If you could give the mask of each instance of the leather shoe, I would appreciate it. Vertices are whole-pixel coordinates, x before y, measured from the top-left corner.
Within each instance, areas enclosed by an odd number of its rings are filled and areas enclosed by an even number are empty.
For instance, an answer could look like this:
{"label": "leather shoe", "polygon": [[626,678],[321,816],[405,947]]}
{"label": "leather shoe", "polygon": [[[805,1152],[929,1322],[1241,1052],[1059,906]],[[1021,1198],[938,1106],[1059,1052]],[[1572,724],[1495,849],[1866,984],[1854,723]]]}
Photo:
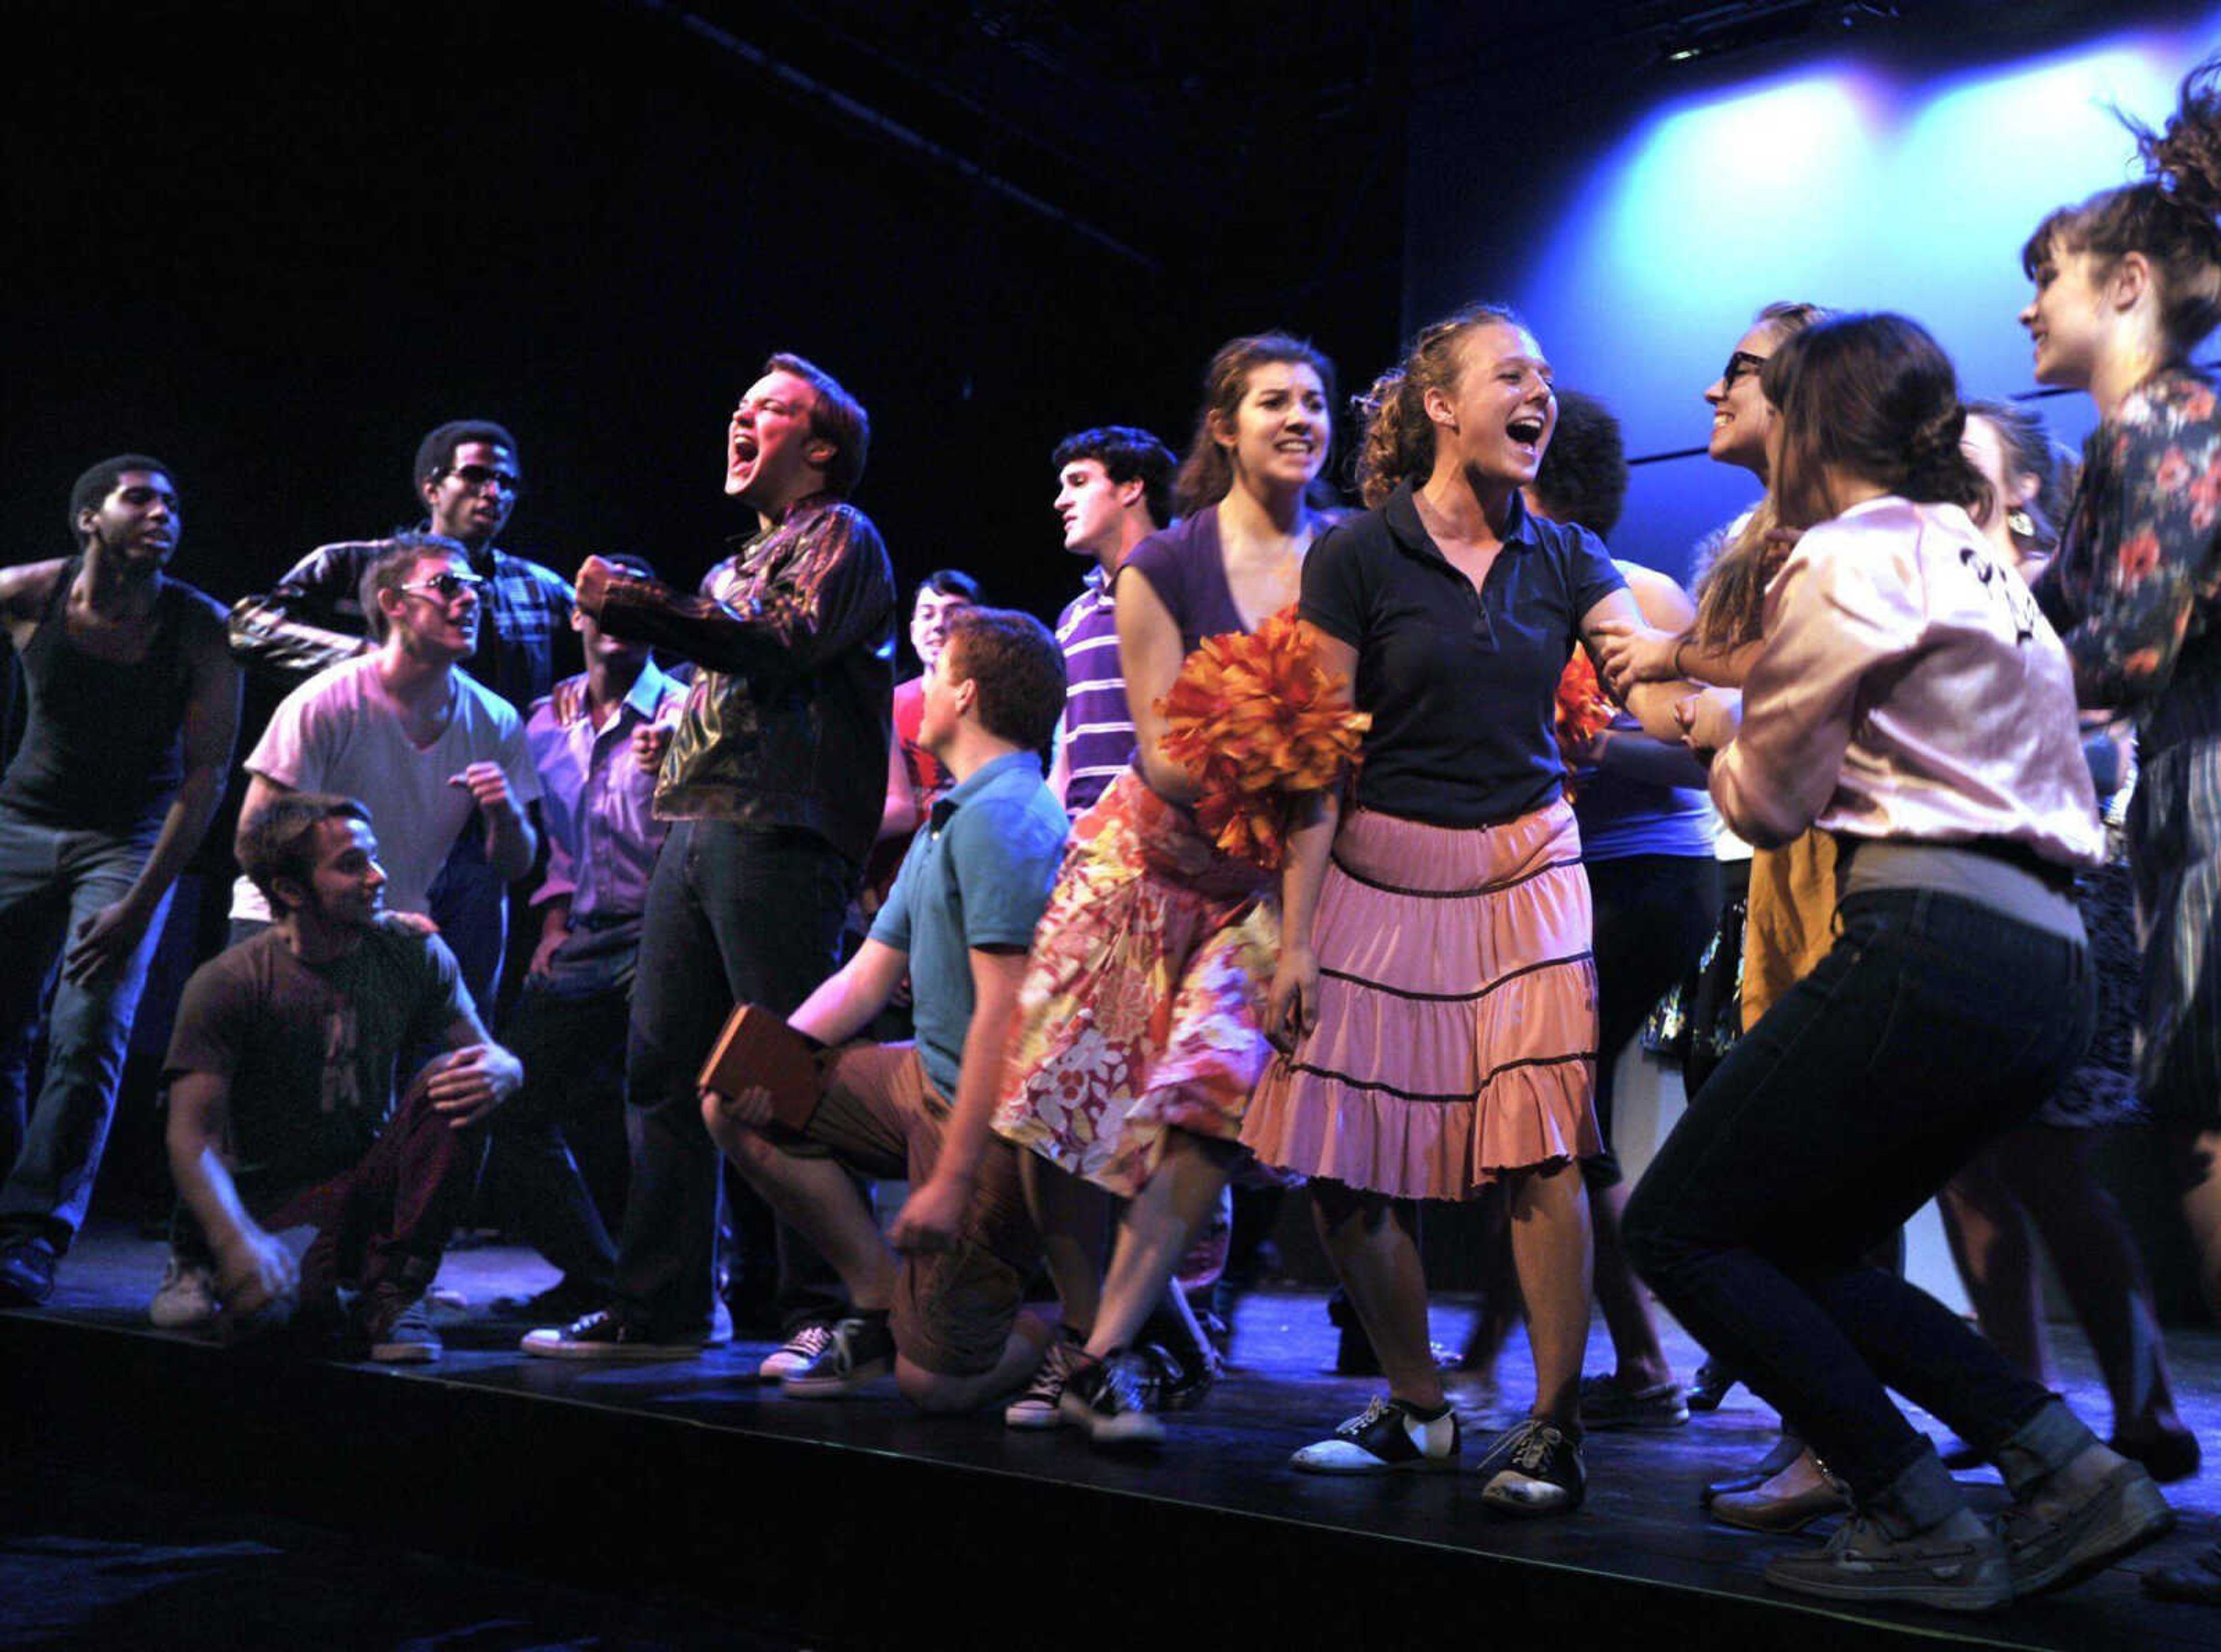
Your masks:
{"label": "leather shoe", "polygon": [[1709,1508],[1713,1518],[1742,1529],[1774,1534],[1793,1533],[1818,1518],[1848,1511],[1849,1501],[1808,1448],[1784,1468],[1753,1490],[1730,1493],[1714,1499]]}
{"label": "leather shoe", "polygon": [[38,1306],[45,1303],[53,1292],[58,1259],[54,1251],[39,1239],[17,1240],[0,1247],[0,1306]]}
{"label": "leather shoe", "polygon": [[1740,1380],[1736,1374],[1717,1358],[1706,1358],[1685,1391],[1686,1402],[1692,1411],[1715,1411]]}
{"label": "leather shoe", "polygon": [[1764,1457],[1751,1468],[1708,1483],[1700,1496],[1700,1504],[1708,1509],[1719,1496],[1753,1491],[1794,1462],[1804,1449],[1802,1442],[1786,1432],[1780,1434]]}
{"label": "leather shoe", "polygon": [[2203,1455],[2198,1437],[2178,1423],[2174,1429],[2140,1437],[2116,1435],[2107,1442],[2110,1449],[2123,1456],[2141,1463],[2155,1482],[2171,1485],[2198,1474]]}

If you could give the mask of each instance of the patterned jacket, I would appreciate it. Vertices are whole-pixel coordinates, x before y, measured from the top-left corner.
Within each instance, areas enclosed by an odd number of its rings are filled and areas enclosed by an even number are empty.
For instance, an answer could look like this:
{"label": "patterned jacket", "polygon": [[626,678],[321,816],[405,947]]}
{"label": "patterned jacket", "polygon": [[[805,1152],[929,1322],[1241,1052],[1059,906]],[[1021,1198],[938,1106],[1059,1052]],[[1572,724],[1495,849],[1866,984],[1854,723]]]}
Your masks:
{"label": "patterned jacket", "polygon": [[751,826],[799,828],[817,833],[860,867],[882,819],[890,737],[896,599],[892,565],[876,529],[860,511],[825,494],[804,499],[710,571],[692,597],[645,579],[611,578],[598,619],[610,633],[650,642],[699,665],[657,779],[654,810],[661,819],[716,819]]}
{"label": "patterned jacket", "polygon": [[2142,746],[2149,754],[2189,737],[2221,735],[2221,409],[2211,379],[2178,367],[2160,372],[2133,391],[2085,443],[2083,472],[2064,529],[2061,551],[2036,583],[2036,596],[2068,648],[2082,704],[2136,711]]}

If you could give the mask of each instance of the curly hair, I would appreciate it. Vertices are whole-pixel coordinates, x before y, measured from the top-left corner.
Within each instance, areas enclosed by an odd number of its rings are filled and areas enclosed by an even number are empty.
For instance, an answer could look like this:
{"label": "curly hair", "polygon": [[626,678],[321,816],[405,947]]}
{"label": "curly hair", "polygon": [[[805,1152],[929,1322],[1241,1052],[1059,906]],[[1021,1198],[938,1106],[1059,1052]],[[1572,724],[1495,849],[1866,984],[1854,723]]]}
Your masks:
{"label": "curly hair", "polygon": [[1379,507],[1405,480],[1423,481],[1431,473],[1435,457],[1435,429],[1423,404],[1428,391],[1453,390],[1461,368],[1458,348],[1467,335],[1481,327],[1497,325],[1524,326],[1516,313],[1505,305],[1482,303],[1467,305],[1421,329],[1409,342],[1403,362],[1380,376],[1367,391],[1352,400],[1362,429],[1354,466],[1361,500],[1368,509]]}
{"label": "curly hair", "polygon": [[1215,435],[1215,426],[1232,424],[1255,368],[1279,362],[1310,366],[1318,377],[1329,408],[1336,397],[1336,379],[1333,362],[1310,343],[1286,333],[1275,331],[1231,339],[1214,354],[1204,374],[1204,394],[1187,454],[1173,484],[1173,507],[1184,517],[1217,503],[1229,493],[1235,479],[1231,458]]}
{"label": "curly hair", "polygon": [[2057,208],[2043,220],[2022,249],[2022,268],[2033,281],[2064,253],[2085,252],[2096,258],[2101,275],[2130,252],[2140,253],[2150,263],[2156,278],[2162,332],[2172,349],[2186,354],[2221,322],[2221,53],[2195,66],[2180,85],[2176,111],[2158,131],[2123,113],[2119,116],[2134,137],[2149,176],[2140,183],[2101,191],[2076,204]]}
{"label": "curly hair", "polygon": [[1556,425],[1531,487],[1536,497],[1552,520],[1584,527],[1601,539],[1607,539],[1621,516],[1630,479],[1620,423],[1605,403],[1579,391],[1561,388],[1556,391],[1559,410]]}

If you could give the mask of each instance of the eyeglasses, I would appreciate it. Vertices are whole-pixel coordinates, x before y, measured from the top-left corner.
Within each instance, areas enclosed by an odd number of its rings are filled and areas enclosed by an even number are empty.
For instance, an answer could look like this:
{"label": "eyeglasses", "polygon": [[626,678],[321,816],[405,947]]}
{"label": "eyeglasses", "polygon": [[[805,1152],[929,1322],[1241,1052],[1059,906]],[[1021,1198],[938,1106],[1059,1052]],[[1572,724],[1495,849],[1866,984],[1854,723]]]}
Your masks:
{"label": "eyeglasses", "polygon": [[1732,353],[1718,378],[1723,391],[1731,390],[1742,377],[1759,373],[1767,358],[1747,351],[1736,350]]}
{"label": "eyeglasses", "polygon": [[468,490],[478,492],[493,485],[513,497],[522,493],[522,479],[516,472],[476,464],[448,468],[447,474],[462,482]]}
{"label": "eyeglasses", "polygon": [[441,602],[451,603],[466,591],[475,594],[486,582],[481,577],[470,573],[445,571],[422,580],[404,583],[399,589],[421,594],[435,595]]}

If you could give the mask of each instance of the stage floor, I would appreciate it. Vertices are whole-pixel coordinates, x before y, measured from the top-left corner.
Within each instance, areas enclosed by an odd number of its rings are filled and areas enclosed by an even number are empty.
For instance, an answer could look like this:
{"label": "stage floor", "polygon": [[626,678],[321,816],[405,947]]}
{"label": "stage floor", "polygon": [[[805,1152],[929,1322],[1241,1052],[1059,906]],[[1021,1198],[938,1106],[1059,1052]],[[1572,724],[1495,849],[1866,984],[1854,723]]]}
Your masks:
{"label": "stage floor", "polygon": [[[454,1252],[441,1278],[472,1305],[439,1316],[448,1353],[434,1367],[351,1370],[348,1411],[506,1420],[557,1441],[595,1413],[597,1426],[688,1424],[679,1457],[723,1464],[758,1460],[774,1476],[807,1466],[814,1519],[847,1520],[910,1551],[934,1541],[935,1496],[961,1485],[967,1507],[1004,1505],[1016,1553],[1054,1560],[1057,1522],[1083,1517],[1102,1530],[1186,1530],[1196,1516],[1229,1516],[1251,1542],[1327,1555],[1343,1540],[1362,1565],[1346,1586],[1380,1591],[1375,1622],[1390,1644],[1430,1644],[1434,1610],[1376,1568],[1410,1566],[1413,1578],[1457,1577],[1457,1560],[1542,1594],[1582,1583],[1692,1622],[1716,1614],[1738,1645],[1760,1638],[1809,1647],[1926,1632],[1961,1642],[2052,1649],[2221,1645],[2221,1612],[2147,1600],[2137,1574],[2211,1543],[2221,1524],[2221,1466],[2168,1491],[2182,1519],[2172,1536],[2079,1588],[1972,1621],[1922,1612],[1820,1612],[1767,1588],[1760,1568],[1790,1540],[1747,1534],[1705,1520],[1696,1501],[1704,1481],[1759,1457],[1772,1442],[1772,1415],[1744,1390],[1682,1430],[1592,1435],[1587,1505],[1572,1518],[1508,1522],[1482,1509],[1470,1474],[1335,1480],[1294,1474],[1287,1455],[1363,1405],[1377,1384],[1324,1374],[1336,1347],[1318,1292],[1260,1291],[1242,1303],[1230,1373],[1199,1410],[1172,1417],[1163,1452],[1142,1461],[1102,1456],[1068,1431],[1033,1435],[1005,1430],[998,1418],[922,1419],[883,1386],[836,1403],[794,1402],[753,1379],[767,1344],[740,1342],[685,1362],[611,1367],[527,1359],[515,1351],[520,1325],[493,1321],[483,1305],[552,1282],[548,1270],[528,1252],[491,1246]],[[62,1348],[81,1374],[123,1361],[170,1361],[195,1382],[228,1381],[257,1364],[150,1330],[142,1311],[161,1269],[161,1246],[119,1233],[93,1231],[66,1262],[53,1303],[39,1315],[0,1316],[0,1363],[9,1389],[65,1417],[75,1394],[37,1387],[31,1366],[52,1372]],[[1450,1377],[1473,1462],[1492,1432],[1522,1415],[1532,1392],[1523,1341],[1514,1336],[1495,1390],[1466,1373]],[[2221,1455],[2221,1336],[2201,1331],[2169,1341],[2186,1419]],[[133,1465],[128,1420],[96,1447],[62,1426],[32,1436],[40,1451],[153,1483],[176,1464]],[[2110,1415],[2078,1332],[2056,1327],[2056,1351],[2071,1403],[2102,1432]],[[845,1474],[870,1486],[892,1462],[938,1471],[890,1507],[844,1502],[835,1491]],[[1197,1599],[1195,1628],[1238,1631],[1246,1617],[1242,1577],[1217,1577]],[[1114,1566],[1098,1555],[1082,1568],[1112,1593],[1079,1610],[1115,1617],[1119,1590],[1139,1587],[1147,1568]],[[1436,1340],[1461,1346],[1471,1309],[1454,1300],[1436,1307]],[[778,1486],[760,1480],[730,1489],[734,1511],[778,1505]],[[1669,1325],[1668,1350],[1685,1374],[1697,1358],[1691,1342]],[[1993,1474],[1963,1474],[1986,1503],[2003,1500]],[[1600,1325],[1592,1336],[1591,1369],[1610,1359]],[[204,1495],[226,1492],[185,1474]]]}

